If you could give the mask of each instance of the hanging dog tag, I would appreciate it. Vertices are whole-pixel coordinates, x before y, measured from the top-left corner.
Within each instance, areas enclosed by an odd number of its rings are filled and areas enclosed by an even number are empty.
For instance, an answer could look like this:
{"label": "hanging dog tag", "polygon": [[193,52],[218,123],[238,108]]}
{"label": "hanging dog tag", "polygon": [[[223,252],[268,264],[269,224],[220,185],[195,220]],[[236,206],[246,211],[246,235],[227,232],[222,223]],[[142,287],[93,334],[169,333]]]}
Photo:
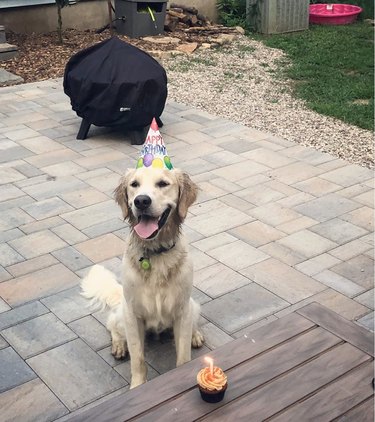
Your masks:
{"label": "hanging dog tag", "polygon": [[147,258],[143,258],[143,257],[140,259],[141,263],[141,268],[144,270],[150,270],[151,268],[151,264],[149,259]]}

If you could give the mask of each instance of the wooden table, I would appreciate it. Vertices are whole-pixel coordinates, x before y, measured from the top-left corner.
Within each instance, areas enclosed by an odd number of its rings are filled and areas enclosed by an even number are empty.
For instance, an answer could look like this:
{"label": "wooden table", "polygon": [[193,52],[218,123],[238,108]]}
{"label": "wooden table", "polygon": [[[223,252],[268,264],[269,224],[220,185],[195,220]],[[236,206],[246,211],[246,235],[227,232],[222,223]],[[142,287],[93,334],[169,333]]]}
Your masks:
{"label": "wooden table", "polygon": [[196,374],[205,365],[202,358],[196,359],[120,396],[116,397],[71,418],[75,421],[126,421],[130,420],[154,422],[203,420],[208,421],[261,421],[266,420],[292,422],[340,420],[339,421],[374,422],[373,358],[374,354],[373,334],[316,303],[312,303],[287,316],[251,332],[246,336],[235,340],[211,352],[216,364],[226,371],[228,378],[228,387],[223,401],[216,404],[205,403],[200,397],[196,384]]}

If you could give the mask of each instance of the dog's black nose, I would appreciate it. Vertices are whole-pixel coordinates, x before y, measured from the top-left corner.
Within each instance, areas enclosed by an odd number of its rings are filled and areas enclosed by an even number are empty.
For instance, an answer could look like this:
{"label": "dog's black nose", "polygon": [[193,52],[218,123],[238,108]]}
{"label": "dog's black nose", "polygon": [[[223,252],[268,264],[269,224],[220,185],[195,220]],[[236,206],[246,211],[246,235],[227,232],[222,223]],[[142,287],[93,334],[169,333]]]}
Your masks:
{"label": "dog's black nose", "polygon": [[140,210],[146,210],[151,204],[151,198],[147,195],[139,195],[134,199],[134,203],[137,209],[138,208]]}

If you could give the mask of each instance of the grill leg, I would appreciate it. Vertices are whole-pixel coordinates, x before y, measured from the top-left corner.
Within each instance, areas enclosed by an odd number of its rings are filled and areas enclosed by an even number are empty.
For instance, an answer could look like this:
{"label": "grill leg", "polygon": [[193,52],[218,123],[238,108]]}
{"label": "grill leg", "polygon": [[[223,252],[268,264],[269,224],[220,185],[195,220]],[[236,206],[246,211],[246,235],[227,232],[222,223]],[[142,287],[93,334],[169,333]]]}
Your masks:
{"label": "grill leg", "polygon": [[159,128],[163,127],[163,123],[161,119],[159,118],[161,117],[156,117],[156,121],[158,125]]}
{"label": "grill leg", "polygon": [[76,139],[79,140],[83,140],[87,138],[87,135],[91,124],[88,120],[84,119],[82,119],[79,131],[78,132]]}
{"label": "grill leg", "polygon": [[140,127],[142,128],[137,128],[129,131],[129,136],[131,141],[131,145],[143,145],[144,142],[147,134],[146,131],[149,128],[145,127],[146,128]]}

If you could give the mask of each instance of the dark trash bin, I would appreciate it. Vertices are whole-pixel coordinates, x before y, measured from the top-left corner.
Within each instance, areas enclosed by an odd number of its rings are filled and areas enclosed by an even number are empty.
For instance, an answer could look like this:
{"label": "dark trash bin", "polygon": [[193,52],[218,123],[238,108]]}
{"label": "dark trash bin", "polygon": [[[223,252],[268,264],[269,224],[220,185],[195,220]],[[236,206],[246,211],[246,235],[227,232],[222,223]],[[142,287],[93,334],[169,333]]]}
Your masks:
{"label": "dark trash bin", "polygon": [[143,1],[133,0],[115,0],[116,29],[118,33],[134,38],[145,36],[151,36],[165,33],[164,32],[164,25],[166,14],[166,10],[167,0],[147,0]]}
{"label": "dark trash bin", "polygon": [[85,139],[91,124],[98,126],[117,126],[132,131],[131,135],[133,144],[143,144],[145,137],[145,133],[154,116],[161,127],[160,117],[164,109],[167,96],[167,77],[164,68],[153,58],[145,52],[115,37],[109,39],[83,50],[72,56],[66,65],[63,84],[65,93],[70,97],[72,108],[82,120],[81,127],[76,139]]}

